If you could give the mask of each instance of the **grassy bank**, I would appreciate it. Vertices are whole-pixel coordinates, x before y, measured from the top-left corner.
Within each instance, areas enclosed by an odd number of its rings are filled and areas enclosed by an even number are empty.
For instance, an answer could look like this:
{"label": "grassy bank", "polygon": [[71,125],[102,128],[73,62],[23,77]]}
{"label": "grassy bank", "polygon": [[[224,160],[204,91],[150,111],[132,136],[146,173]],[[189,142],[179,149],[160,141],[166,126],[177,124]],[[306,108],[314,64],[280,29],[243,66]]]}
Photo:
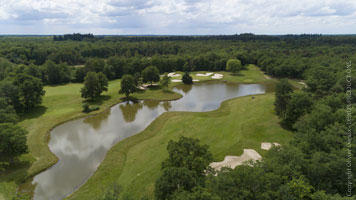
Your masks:
{"label": "grassy bank", "polygon": [[265,151],[260,149],[261,142],[277,142],[283,145],[289,141],[291,134],[280,127],[277,116],[274,115],[273,107],[274,95],[270,93],[263,95],[256,95],[254,100],[250,96],[238,98],[224,102],[218,110],[200,113],[184,112],[168,112],[163,114],[147,127],[144,131],[117,144],[109,151],[104,161],[99,168],[86,184],[77,191],[70,199],[89,199],[101,195],[104,189],[114,182],[118,183],[122,188],[122,194],[127,193],[133,195],[137,198],[143,195],[153,197],[154,184],[155,180],[159,177],[160,173],[161,162],[168,156],[166,149],[167,144],[170,139],[176,140],[181,136],[195,137],[200,139],[202,143],[209,145],[215,161],[221,161],[227,155],[241,155],[244,148],[251,148],[256,150],[263,156]]}
{"label": "grassy bank", "polygon": [[[89,115],[82,112],[83,99],[81,98],[80,89],[83,84],[66,84],[68,85],[56,86],[49,86],[45,87],[46,94],[44,95],[42,105],[33,110],[33,112],[21,117],[20,125],[29,131],[28,138],[29,154],[23,155],[19,158],[20,162],[16,167],[11,169],[0,175],[0,198],[11,199],[14,195],[19,184],[29,177],[33,176],[46,169],[57,162],[57,157],[50,152],[47,144],[49,139],[49,131],[57,125],[69,120]],[[114,80],[109,83],[109,88],[100,99],[94,102],[88,102],[92,105],[100,106],[100,110],[90,113],[91,114],[99,113],[113,105],[120,102],[123,95],[119,95],[118,91],[120,87],[120,80]],[[133,96],[139,99],[147,99],[170,100],[180,98],[180,94],[172,92],[164,92],[161,90],[147,90],[147,91],[134,94]],[[31,188],[23,187],[27,190],[31,190]],[[26,184],[28,187],[30,184]]]}
{"label": "grassy bank", "polygon": [[[105,189],[115,182],[122,187],[122,194],[128,194],[133,195],[137,198],[143,195],[153,197],[154,184],[155,180],[159,177],[160,173],[161,162],[167,157],[166,146],[170,139],[176,140],[181,136],[197,137],[204,143],[209,145],[216,161],[221,161],[227,155],[238,155],[242,154],[244,148],[251,148],[255,149],[262,155],[264,155],[264,151],[260,149],[261,142],[277,142],[283,145],[289,141],[291,134],[280,127],[278,119],[273,110],[274,93],[268,93],[264,95],[257,95],[255,99],[248,97],[238,98],[224,102],[219,109],[214,111],[201,113],[183,112],[168,112],[163,114],[152,123],[142,132],[118,143],[108,152],[106,158],[88,182],[67,199],[86,199],[100,197]],[[272,79],[266,79],[261,71],[255,65],[250,65],[248,70],[242,71],[240,76],[233,76],[227,72],[219,72],[225,76],[222,80],[245,83],[267,82],[270,83],[276,81]],[[200,81],[211,80],[211,77],[198,77],[194,75],[199,72],[191,73],[194,79],[199,79]]]}
{"label": "grassy bank", "polygon": [[[82,106],[83,100],[80,96],[80,89],[83,84],[68,84],[60,86],[51,86],[45,87],[46,93],[43,99],[43,104],[30,113],[22,117],[20,124],[29,131],[28,142],[30,153],[20,157],[20,163],[13,168],[0,175],[0,200],[5,199],[11,199],[14,195],[18,186],[27,178],[33,176],[46,169],[57,161],[57,158],[50,152],[47,144],[49,139],[49,131],[57,125],[72,119],[89,115],[82,112]],[[272,79],[267,80],[259,68],[253,65],[249,65],[247,70],[242,71],[240,75],[234,76],[227,72],[216,72],[225,75],[222,80],[245,83],[267,82],[272,83],[276,81]],[[102,98],[95,102],[91,102],[90,105],[100,106],[100,110],[90,113],[91,114],[99,113],[113,105],[120,102],[122,96],[117,93],[120,87],[120,80],[115,80],[110,82],[108,92],[103,93]],[[139,99],[149,99],[168,100],[180,98],[180,94],[158,90],[147,90],[147,91],[134,94],[133,96]],[[106,185],[114,181],[117,181],[122,171],[119,167],[103,164],[95,174],[95,177],[101,178],[103,174],[107,174],[113,177],[100,179],[100,184]],[[113,165],[125,163],[126,153],[119,156],[112,156],[110,152],[105,160],[105,163],[111,160]],[[91,180],[98,180],[93,177],[84,187],[78,191],[74,197],[80,197],[86,190],[86,188],[91,188],[91,183],[96,184]],[[201,81],[211,80],[211,77],[198,77],[194,74],[206,72],[191,72],[192,77]],[[31,191],[33,188],[29,182],[20,189]],[[132,138],[123,144],[126,145],[131,144]],[[172,83],[172,87],[182,83]],[[106,170],[105,166],[112,169]],[[269,106],[272,110],[272,102]],[[163,114],[167,116],[173,114]],[[97,191],[93,194],[101,193]],[[121,143],[116,146],[124,145]]]}

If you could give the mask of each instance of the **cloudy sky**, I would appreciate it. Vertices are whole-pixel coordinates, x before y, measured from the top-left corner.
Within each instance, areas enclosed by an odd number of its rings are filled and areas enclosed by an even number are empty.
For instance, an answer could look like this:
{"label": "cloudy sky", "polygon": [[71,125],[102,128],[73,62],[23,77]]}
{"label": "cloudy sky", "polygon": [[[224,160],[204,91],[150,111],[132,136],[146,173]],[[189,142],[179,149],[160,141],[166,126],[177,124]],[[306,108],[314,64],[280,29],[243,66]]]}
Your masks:
{"label": "cloudy sky", "polygon": [[0,0],[0,34],[60,34],[78,32],[83,33],[106,34],[170,34],[174,35],[181,34],[189,35],[194,34],[230,34],[251,32],[257,34],[317,33],[328,34],[356,34],[356,0],[145,0],[41,0]]}

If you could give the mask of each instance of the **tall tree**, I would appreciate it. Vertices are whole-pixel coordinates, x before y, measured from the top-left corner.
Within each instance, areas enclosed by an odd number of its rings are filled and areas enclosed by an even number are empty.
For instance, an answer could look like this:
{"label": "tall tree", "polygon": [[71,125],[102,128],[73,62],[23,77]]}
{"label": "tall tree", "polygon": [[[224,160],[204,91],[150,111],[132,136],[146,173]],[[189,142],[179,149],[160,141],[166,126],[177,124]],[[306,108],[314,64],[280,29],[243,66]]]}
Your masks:
{"label": "tall tree", "polygon": [[0,97],[0,123],[15,123],[18,119],[18,117],[12,105],[9,104],[5,99]]}
{"label": "tall tree", "polygon": [[238,73],[239,71],[243,69],[243,67],[240,60],[236,59],[229,59],[227,62],[226,66],[226,70],[230,71],[234,74]]}
{"label": "tall tree", "polygon": [[311,98],[307,93],[298,91],[291,94],[291,97],[287,105],[285,113],[285,117],[283,121],[286,125],[292,128],[293,125],[298,119],[300,117],[308,112],[312,106],[312,102]]}
{"label": "tall tree", "polygon": [[287,105],[290,98],[290,93],[294,92],[293,91],[292,86],[288,81],[287,79],[282,79],[276,84],[275,91],[275,101],[274,103],[275,107],[275,111],[278,116],[283,119],[285,119],[285,114]]}
{"label": "tall tree", "polygon": [[171,78],[166,74],[165,74],[160,81],[160,84],[163,89],[169,88],[168,87],[171,81]]}
{"label": "tall tree", "polygon": [[145,68],[142,72],[143,82],[150,82],[152,86],[153,82],[158,82],[160,80],[159,71],[157,68],[158,67],[153,66],[149,66]]}
{"label": "tall tree", "polygon": [[[105,82],[105,80],[103,80],[99,81],[99,78],[97,73],[93,72],[88,72],[86,75],[85,79],[84,77],[84,86],[81,90],[82,97],[85,98],[89,98],[92,100],[98,98],[103,91],[103,87],[105,89],[107,86],[106,87],[101,85],[101,82]],[[103,76],[102,79],[104,79]],[[107,82],[107,79],[106,80]]]}
{"label": "tall tree", "polygon": [[23,111],[28,110],[34,107],[42,102],[42,96],[44,96],[45,92],[43,89],[43,85],[41,80],[37,78],[27,74],[21,73],[16,76],[13,85],[16,86],[18,93],[18,98],[19,98],[15,103],[14,108],[18,111]]}
{"label": "tall tree", "polygon": [[135,87],[134,77],[133,79],[132,75],[125,74],[122,78],[121,83],[121,89],[119,90],[119,94],[125,94],[126,98],[128,98],[130,94],[136,91],[136,85]]}
{"label": "tall tree", "polygon": [[104,91],[108,91],[108,79],[104,73],[100,72],[98,74],[98,79],[101,89],[102,93]]}
{"label": "tall tree", "polygon": [[182,77],[182,82],[185,84],[193,84],[193,80],[191,76],[190,76],[188,72],[187,73],[186,71]]}
{"label": "tall tree", "polygon": [[27,152],[28,148],[26,143],[27,139],[26,135],[27,133],[28,132],[19,126],[9,123],[3,123],[1,124],[0,125],[0,153],[14,157]]}

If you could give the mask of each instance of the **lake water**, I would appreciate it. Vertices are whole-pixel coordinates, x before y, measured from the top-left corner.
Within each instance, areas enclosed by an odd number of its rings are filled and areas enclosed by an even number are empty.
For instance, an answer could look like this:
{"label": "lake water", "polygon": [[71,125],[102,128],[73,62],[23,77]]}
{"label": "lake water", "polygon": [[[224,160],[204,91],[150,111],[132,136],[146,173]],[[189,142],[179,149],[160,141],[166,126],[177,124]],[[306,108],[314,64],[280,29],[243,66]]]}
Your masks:
{"label": "lake water", "polygon": [[136,103],[121,103],[114,106],[110,109],[102,114],[70,121],[58,126],[51,131],[51,138],[48,145],[50,149],[59,159],[58,163],[50,168],[34,177],[33,184],[37,184],[34,194],[34,200],[55,200],[63,199],[81,186],[92,175],[103,160],[108,150],[118,142],[143,130],[155,119],[164,112],[169,111],[187,111],[200,112],[209,111],[217,109],[224,100],[242,96],[265,93],[266,89],[266,85],[256,84],[241,84],[221,82],[208,82],[204,83],[191,85],[180,85],[173,90],[184,95],[181,99],[174,101],[161,101],[147,100]]}

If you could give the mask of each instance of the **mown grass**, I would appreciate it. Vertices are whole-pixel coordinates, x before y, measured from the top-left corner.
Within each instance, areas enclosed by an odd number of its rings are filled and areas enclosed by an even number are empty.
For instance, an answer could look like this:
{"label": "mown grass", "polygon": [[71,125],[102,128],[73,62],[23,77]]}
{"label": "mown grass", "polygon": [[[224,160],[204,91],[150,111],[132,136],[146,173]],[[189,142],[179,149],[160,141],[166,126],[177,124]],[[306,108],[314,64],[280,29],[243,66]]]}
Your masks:
{"label": "mown grass", "polygon": [[[236,75],[233,75],[232,73],[224,71],[221,71],[213,72],[224,75],[222,79],[217,79],[219,80],[230,81],[244,83],[254,83],[266,81],[266,78],[264,77],[264,73],[256,66],[251,64],[247,66],[248,70],[244,70],[240,71],[240,73]],[[209,71],[195,71],[190,73],[193,79],[198,79],[196,80],[202,81],[215,80],[211,78],[213,76],[202,77],[204,76],[196,76],[196,74],[200,73],[204,74],[208,72]],[[171,79],[180,79],[183,77],[181,76],[179,77],[174,77]],[[182,75],[185,73],[181,72],[175,72]],[[180,83],[172,83],[176,85]],[[270,79],[271,82],[274,79]]]}
{"label": "mown grass", "polygon": [[[21,189],[32,191],[32,189],[29,178],[39,173],[57,162],[57,157],[50,152],[47,144],[49,139],[49,131],[57,125],[72,119],[89,115],[82,112],[82,107],[83,100],[80,96],[80,89],[83,84],[69,84],[60,86],[51,86],[45,87],[46,94],[43,99],[43,104],[30,113],[22,117],[20,124],[29,131],[28,142],[30,153],[20,157],[17,166],[0,175],[0,198],[11,199],[14,195],[18,186],[26,180],[28,181]],[[118,156],[111,153],[117,151],[117,146],[128,145],[128,146],[136,144],[131,137],[130,139],[117,145],[110,152],[106,158],[105,163],[111,160],[113,165],[107,164],[103,164],[95,174],[83,188],[78,191],[74,197],[81,199],[81,195],[89,188],[96,187],[95,178],[103,177],[99,182],[104,186],[117,180],[123,170],[115,164],[125,164],[126,152]],[[272,83],[276,81],[272,79],[267,81],[260,69],[253,65],[249,65],[247,70],[242,71],[239,75],[232,75],[228,72],[215,72],[225,75],[222,80],[246,83],[267,82]],[[110,81],[108,92],[103,93],[103,95],[98,101],[88,103],[94,106],[100,106],[100,110],[90,113],[91,114],[99,113],[113,105],[122,101],[122,96],[117,93],[120,87],[120,80]],[[152,89],[132,95],[139,99],[149,99],[168,100],[180,98],[179,94],[171,92],[167,92],[157,89]],[[204,72],[191,72],[192,77],[201,81],[211,80],[211,77],[198,77],[194,75],[197,73],[206,73]],[[97,192],[89,194],[98,194],[103,191],[92,190]],[[172,83],[171,88],[176,85],[182,83]],[[168,113],[163,115],[173,115]],[[147,135],[149,134],[138,134],[141,135]],[[157,122],[152,123],[157,125]],[[165,146],[167,144],[161,143]]]}
{"label": "mown grass", "polygon": [[[260,149],[261,142],[277,142],[281,144],[287,144],[291,137],[290,132],[281,128],[277,117],[274,113],[273,106],[274,96],[273,92],[262,95],[255,95],[254,100],[250,96],[233,99],[224,102],[218,110],[207,112],[198,113],[188,112],[166,112],[159,117],[153,122],[143,131],[138,134],[124,140],[115,145],[107,154],[103,162],[91,178],[81,188],[71,195],[68,199],[81,200],[100,197],[105,190],[113,183],[119,184],[122,188],[121,195],[127,194],[137,199],[142,196],[153,197],[154,183],[161,173],[161,163],[168,155],[166,148],[168,141],[172,139],[176,140],[181,136],[195,137],[200,139],[202,143],[209,145],[215,161],[221,161],[227,155],[241,155],[244,148],[251,148],[256,149],[262,156],[266,152]],[[263,74],[256,66],[250,65],[248,70],[242,71],[240,76],[234,76],[227,72],[219,72],[225,75],[223,80],[246,83],[264,82],[271,83],[277,82],[273,79],[266,79]],[[192,74],[194,78],[203,81],[212,79],[208,77],[197,77]]]}
{"label": "mown grass", "polygon": [[[10,199],[16,194],[16,188],[26,180],[30,181],[29,178],[46,169],[57,162],[56,156],[50,152],[48,145],[49,135],[50,130],[59,124],[72,119],[89,115],[82,112],[83,99],[81,98],[80,89],[83,85],[74,83],[58,86],[49,86],[45,87],[46,94],[43,98],[43,103],[31,112],[21,117],[19,125],[25,128],[29,131],[27,143],[29,147],[29,154],[23,155],[19,158],[18,164],[13,168],[0,175],[0,194],[6,199]],[[120,87],[120,80],[110,81],[108,91],[103,93],[102,97],[96,101],[88,103],[94,106],[100,106],[100,110],[90,113],[91,114],[99,113],[113,105],[122,101],[123,95],[119,95],[118,91]],[[172,92],[159,90],[147,90],[143,92],[136,93],[132,96],[138,99],[147,99],[170,100],[180,98],[180,94]],[[26,187],[32,185],[27,183],[23,189],[28,190],[34,189]]]}
{"label": "mown grass", "polygon": [[181,136],[193,137],[201,139],[201,143],[209,145],[215,161],[221,161],[227,155],[241,155],[244,148],[251,148],[257,150],[262,156],[266,152],[260,149],[261,142],[277,142],[283,145],[287,143],[291,137],[291,133],[281,128],[278,119],[273,110],[273,106],[274,96],[272,92],[264,95],[255,95],[254,100],[250,96],[238,98],[224,102],[218,110],[200,113],[184,112],[168,112],[163,114],[158,118],[143,131],[136,135],[122,141],[115,145],[107,154],[105,159],[99,168],[86,184],[79,189],[70,199],[88,199],[100,196],[107,187],[114,182],[119,184],[122,188],[122,194],[129,194],[133,196],[137,199],[144,195],[149,197],[153,197],[154,183],[161,173],[161,163],[168,155],[166,147],[169,140],[176,140]]}

